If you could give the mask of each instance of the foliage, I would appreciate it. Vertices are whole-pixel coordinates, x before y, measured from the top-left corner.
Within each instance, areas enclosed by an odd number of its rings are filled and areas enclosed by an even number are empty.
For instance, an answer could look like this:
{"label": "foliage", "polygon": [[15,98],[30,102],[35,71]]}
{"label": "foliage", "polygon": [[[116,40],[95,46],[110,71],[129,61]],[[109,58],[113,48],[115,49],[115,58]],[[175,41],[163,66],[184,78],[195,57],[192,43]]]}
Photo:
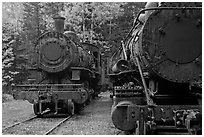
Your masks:
{"label": "foliage", "polygon": [[4,35],[3,34],[2,49],[2,81],[3,79],[2,84],[3,86],[7,85],[11,85],[15,84],[13,83],[15,75],[19,73],[19,72],[13,70],[14,55],[13,50],[13,46],[15,42],[16,41],[11,38],[11,37]]}
{"label": "foliage", "polygon": [[96,2],[94,3],[87,2],[83,3],[65,3],[65,10],[61,12],[62,16],[66,17],[66,24],[65,24],[68,30],[74,30],[80,37],[82,41],[88,41],[92,43],[96,43],[100,45],[104,45],[104,43],[108,43],[107,42],[103,33],[101,33],[105,30],[103,29],[104,25],[107,26],[110,24],[110,20],[111,20],[116,16],[122,15],[122,12],[119,7],[123,3],[108,3]]}
{"label": "foliage", "polygon": [[20,33],[21,29],[22,7],[22,3],[13,3],[7,2],[9,3],[3,3],[2,9],[4,12],[3,11],[2,24],[2,80],[3,92],[10,92],[9,90],[11,86],[15,84],[15,79],[19,73],[20,72],[15,69],[15,46],[16,42],[15,35],[19,35],[17,34]]}
{"label": "foliage", "polygon": [[22,24],[21,20],[23,17],[23,3],[19,2],[16,3],[12,2],[5,2],[3,3],[2,4],[2,8],[3,14],[2,14],[3,16],[2,17],[3,33],[10,34],[18,34],[21,30],[21,24]]}
{"label": "foliage", "polygon": [[145,3],[139,2],[129,2],[120,6],[120,7],[123,12],[124,13],[120,16],[116,17],[112,19],[112,22],[114,22],[114,26],[110,34],[104,34],[105,36],[109,36],[109,40],[111,47],[112,54],[116,49],[117,49],[120,44],[121,46],[121,41],[123,41],[129,32],[129,31],[133,25],[134,19],[137,15],[137,14],[141,8],[145,6]]}

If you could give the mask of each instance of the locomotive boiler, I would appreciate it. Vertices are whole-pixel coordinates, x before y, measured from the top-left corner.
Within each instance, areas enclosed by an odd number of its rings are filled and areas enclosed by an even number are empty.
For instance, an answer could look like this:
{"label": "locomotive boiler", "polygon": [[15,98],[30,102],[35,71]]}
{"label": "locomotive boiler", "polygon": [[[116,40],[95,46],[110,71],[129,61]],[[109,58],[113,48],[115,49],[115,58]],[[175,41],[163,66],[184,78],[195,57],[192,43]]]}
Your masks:
{"label": "locomotive boiler", "polygon": [[136,134],[201,134],[202,130],[202,106],[201,102],[202,92],[202,86],[201,82],[202,72],[202,7],[201,3],[174,2],[172,3],[168,2],[162,3],[151,2],[146,4],[145,9],[141,10],[138,15],[131,30],[119,49],[113,55],[110,62],[111,71],[109,75],[114,87],[112,95],[114,102],[111,114],[112,121],[116,128],[125,131],[135,131]]}
{"label": "locomotive boiler", "polygon": [[87,104],[89,103],[91,99],[98,95],[100,91],[100,76],[101,72],[100,61],[100,52],[98,47],[92,44],[86,43],[81,43],[78,36],[74,32],[70,31],[64,32],[64,20],[66,19],[60,16],[55,16],[54,21],[55,31],[50,31],[43,34],[39,37],[36,43],[35,50],[35,66],[29,70],[31,74],[27,83],[17,86],[20,93],[21,98],[27,99],[31,103],[33,103],[33,107],[35,115],[41,115],[48,109],[55,114],[67,114],[72,115],[77,112]]}

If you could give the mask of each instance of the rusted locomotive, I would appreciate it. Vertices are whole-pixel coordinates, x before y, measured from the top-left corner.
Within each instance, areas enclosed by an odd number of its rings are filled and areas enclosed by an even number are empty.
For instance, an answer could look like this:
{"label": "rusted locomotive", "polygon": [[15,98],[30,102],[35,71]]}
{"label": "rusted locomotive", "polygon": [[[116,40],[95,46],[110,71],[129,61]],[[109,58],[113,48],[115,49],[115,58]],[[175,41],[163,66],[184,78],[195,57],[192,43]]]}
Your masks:
{"label": "rusted locomotive", "polygon": [[111,117],[112,121],[116,128],[125,131],[132,131],[136,134],[201,134],[202,130],[202,82],[201,84],[202,71],[202,3],[198,3],[176,2],[172,3],[168,2],[162,3],[151,2],[146,4],[145,8],[139,12],[139,13],[130,32],[118,50],[114,54],[110,60],[110,65],[111,71],[109,75],[113,85],[113,93],[112,95],[114,103],[112,107]]}
{"label": "rusted locomotive", "polygon": [[99,47],[92,44],[86,43],[80,43],[78,36],[74,32],[68,31],[64,32],[64,22],[65,18],[61,17],[59,16],[54,17],[55,31],[46,32],[40,36],[35,47],[35,59],[36,65],[30,69],[31,74],[27,83],[26,84],[18,85],[17,88],[20,93],[21,98],[27,99],[31,103],[33,103],[33,107],[35,115],[42,115],[45,111],[49,109],[54,114],[67,114],[72,115],[77,112],[87,104],[90,102],[91,98],[95,98],[99,94],[101,85],[100,84],[101,73],[100,52]]}

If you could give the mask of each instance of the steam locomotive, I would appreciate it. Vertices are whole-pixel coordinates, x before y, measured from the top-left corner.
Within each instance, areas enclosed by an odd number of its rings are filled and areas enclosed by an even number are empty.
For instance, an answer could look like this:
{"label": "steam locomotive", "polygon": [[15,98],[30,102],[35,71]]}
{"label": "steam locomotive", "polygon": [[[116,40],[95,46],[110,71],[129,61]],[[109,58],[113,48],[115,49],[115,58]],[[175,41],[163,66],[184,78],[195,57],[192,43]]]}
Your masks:
{"label": "steam locomotive", "polygon": [[109,75],[113,85],[113,91],[111,97],[113,97],[113,104],[111,114],[112,121],[116,128],[125,131],[132,131],[136,134],[201,134],[202,130],[202,85],[201,81],[202,75],[202,3],[182,2],[164,2],[160,3],[154,2],[148,2],[144,9],[140,11],[131,30],[118,50],[113,55],[110,60],[110,65],[111,71]]}
{"label": "steam locomotive", "polygon": [[19,92],[19,96],[27,100],[31,103],[33,103],[33,107],[35,115],[41,116],[46,110],[50,110],[55,115],[65,114],[72,115],[80,110],[94,98],[100,93],[101,83],[101,63],[100,52],[99,47],[89,43],[81,43],[78,36],[74,32],[70,31],[64,32],[64,20],[66,19],[58,15],[52,19],[54,20],[55,31],[46,32],[39,37],[36,44],[35,49],[34,64],[36,64],[35,66],[29,69],[31,75],[30,75],[26,84],[18,85],[17,88]]}

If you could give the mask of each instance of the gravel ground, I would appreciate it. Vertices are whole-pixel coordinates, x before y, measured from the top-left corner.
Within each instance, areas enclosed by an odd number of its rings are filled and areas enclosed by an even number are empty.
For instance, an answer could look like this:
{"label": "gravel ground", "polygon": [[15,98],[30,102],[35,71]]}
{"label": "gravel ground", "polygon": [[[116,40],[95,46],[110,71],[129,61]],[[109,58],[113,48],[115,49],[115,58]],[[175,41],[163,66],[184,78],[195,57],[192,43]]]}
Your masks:
{"label": "gravel ground", "polygon": [[[75,115],[61,126],[52,133],[52,134],[63,135],[110,135],[121,134],[122,132],[114,127],[111,120],[110,113],[111,113],[112,99],[109,98],[109,92],[103,92],[105,93],[99,95],[99,97],[94,100],[80,112],[80,114]],[[12,100],[14,101],[3,103],[2,106],[2,128],[11,125],[15,123],[26,119],[30,117],[34,116],[32,105],[26,101],[18,100]],[[42,119],[44,120],[35,120],[30,124],[26,123],[18,126],[10,130],[3,133],[4,134],[21,134],[19,135],[26,134],[39,135],[45,133],[51,126],[55,125],[57,121],[59,121],[60,120],[56,118],[54,119],[47,118]]]}
{"label": "gravel ground", "polygon": [[53,134],[64,135],[113,135],[121,133],[118,129],[115,128],[111,121],[110,112],[111,114],[112,99],[109,98],[109,93],[107,92],[105,92],[101,95],[98,96],[100,97],[94,100],[87,106],[85,108],[80,114],[76,115],[71,119],[63,124],[60,128],[55,130],[53,133]]}
{"label": "gravel ground", "polygon": [[7,130],[2,133],[5,135],[12,135],[10,134],[15,135],[42,135],[54,126],[60,121],[64,118],[38,118],[36,119],[35,119],[31,121],[23,123]]}
{"label": "gravel ground", "polygon": [[33,110],[32,108],[32,104],[29,103],[29,102],[21,100],[13,100],[8,102],[2,103],[2,128],[6,127],[13,124],[21,121],[34,116]]}

